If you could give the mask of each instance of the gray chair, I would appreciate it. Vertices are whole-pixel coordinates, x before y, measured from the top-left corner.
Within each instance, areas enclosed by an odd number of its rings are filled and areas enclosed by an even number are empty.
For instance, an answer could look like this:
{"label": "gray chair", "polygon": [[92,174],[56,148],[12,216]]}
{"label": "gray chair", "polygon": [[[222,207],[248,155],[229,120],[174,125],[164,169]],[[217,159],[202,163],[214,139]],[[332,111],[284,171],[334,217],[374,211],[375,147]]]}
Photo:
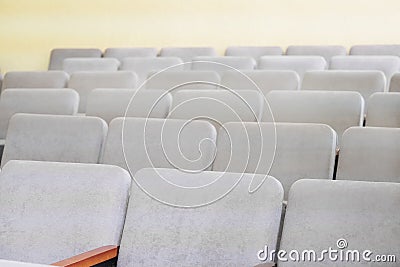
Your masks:
{"label": "gray chair", "polygon": [[346,56],[347,52],[346,48],[344,46],[334,45],[292,45],[287,47],[286,51],[286,55],[307,56],[323,56],[327,63],[329,63],[331,58],[334,56]]}
{"label": "gray chair", "polygon": [[0,175],[0,239],[8,241],[0,243],[0,259],[48,264],[106,245],[119,245],[123,226],[124,224],[131,181],[129,174],[124,170],[116,166],[109,166],[94,164],[62,163],[50,162],[21,161],[11,161],[2,168]]}
{"label": "gray chair", "polygon": [[96,88],[135,88],[137,84],[137,77],[135,73],[128,71],[97,72],[95,71],[93,72],[83,72],[73,73],[70,78],[68,85],[68,87],[76,90],[79,94],[80,98],[79,109],[79,113],[86,113],[87,98],[91,91]]}
{"label": "gray chair", "polygon": [[256,60],[250,57],[231,56],[215,57],[200,56],[198,57],[194,57],[191,66],[192,70],[213,71],[220,73],[227,71],[236,70],[244,71],[245,70],[253,70],[256,66]]}
{"label": "gray chair", "polygon": [[174,168],[191,171],[191,172],[209,169],[214,159],[215,153],[215,144],[217,136],[216,130],[210,123],[203,121],[193,121],[147,118],[136,118],[117,118],[111,121],[102,158],[101,163],[116,165],[129,170],[132,176],[139,170],[147,167]]}
{"label": "gray chair", "polygon": [[282,183],[286,197],[291,185],[296,181],[305,177],[320,179],[322,178],[333,179],[333,175],[335,163],[337,135],[332,128],[326,125],[320,124],[286,123],[258,123],[234,122],[225,124],[219,130],[217,142],[217,152],[213,167],[213,171],[222,171],[244,173],[250,173],[267,174],[275,177]]}
{"label": "gray chair", "polygon": [[116,71],[119,69],[120,63],[117,59],[113,58],[66,58],[63,62],[63,70],[70,74],[78,72],[87,71]]}
{"label": "gray chair", "polygon": [[[190,63],[194,57],[201,56],[207,56],[214,57],[218,55],[216,50],[214,48],[210,47],[165,47],[161,49],[160,53],[160,57],[177,57],[181,59],[184,63]],[[191,64],[185,64],[184,67],[185,70],[190,70],[191,68]]]}
{"label": "gray chair", "polygon": [[107,125],[102,119],[94,117],[50,115],[25,114],[15,114],[10,120],[6,138],[3,156],[1,163],[3,167],[9,160],[25,160],[66,162],[83,163],[98,163],[106,136],[107,132]]}
{"label": "gray chair", "polygon": [[263,56],[272,55],[279,56],[283,54],[283,51],[281,47],[277,46],[230,46],[228,47],[227,47],[225,52],[225,56],[238,56],[251,57],[257,60],[261,57]]}
{"label": "gray chair", "polygon": [[[273,177],[262,175],[214,172],[187,173],[169,169],[143,169],[136,173],[135,179],[140,186],[133,182],[130,201],[118,258],[118,266],[254,266],[259,263],[257,253],[267,243],[271,245],[271,250],[276,248],[282,209],[283,190],[281,184]],[[183,208],[197,203],[206,204],[209,200],[220,196],[225,196],[209,204],[195,208]],[[249,194],[249,185],[257,182],[266,179],[255,192]],[[193,188],[173,187],[167,181]],[[177,202],[183,205],[173,205]],[[214,181],[210,186],[205,185]],[[199,185],[207,186],[202,188]]]}
{"label": "gray chair", "polygon": [[400,56],[400,45],[355,45],[351,47],[350,51],[350,55],[385,55]]}
{"label": "gray chair", "polygon": [[0,260],[0,266],[5,267],[49,267],[52,265],[46,265],[30,263],[14,261],[2,260]]}
{"label": "gray chair", "polygon": [[392,79],[388,80],[389,86],[389,92],[400,92],[400,73],[394,73],[391,78]]}
{"label": "gray chair", "polygon": [[[292,266],[305,266],[309,267],[320,266],[398,266],[397,262],[374,262],[376,255],[400,255],[400,214],[398,210],[400,203],[400,184],[351,181],[336,181],[307,179],[296,182],[291,188],[283,228],[280,249],[288,252],[284,257],[289,261],[280,260],[277,265],[281,267]],[[289,257],[289,252],[294,250],[299,251],[300,260],[303,254],[306,260],[292,261]],[[329,252],[323,252],[324,250],[339,251],[331,253],[333,261],[329,259]],[[371,258],[370,262],[364,260],[363,256]],[[360,261],[351,259],[357,259],[358,254]],[[296,259],[296,254],[291,255]],[[341,261],[340,255],[344,255]],[[335,261],[335,254],[338,258]],[[314,260],[316,256],[319,260]],[[346,258],[351,260],[346,262]],[[367,253],[363,254],[366,249]],[[311,260],[307,260],[309,256]]]}
{"label": "gray chair", "polygon": [[86,114],[88,116],[94,116],[102,118],[108,123],[110,123],[112,119],[119,117],[133,117],[156,118],[164,118],[168,115],[172,102],[172,95],[162,90],[148,90],[114,89],[108,88],[106,89],[95,89],[89,94],[87,103]]}
{"label": "gray chair", "polygon": [[65,88],[69,79],[69,75],[65,72],[61,71],[16,71],[6,73],[3,81],[2,90],[9,88]]}
{"label": "gray chair", "polygon": [[115,58],[121,62],[124,58],[131,57],[156,57],[158,53],[158,49],[153,47],[126,47],[124,48],[107,48],[104,53],[103,57],[105,58],[112,57],[110,58]]}
{"label": "gray chair", "polygon": [[90,57],[95,58],[99,58],[102,56],[102,52],[100,49],[94,48],[58,48],[52,50],[50,56],[50,61],[48,69],[51,70],[62,70],[63,68],[63,62],[65,58],[76,58],[74,57],[82,58],[82,57],[86,58]]}
{"label": "gray chair", "polygon": [[399,128],[362,127],[352,127],[345,131],[342,138],[341,148],[339,156],[337,175],[337,179],[356,180],[382,182],[400,182],[400,130]]}
{"label": "gray chair", "polygon": [[400,128],[400,93],[376,93],[370,96],[367,103],[368,103],[366,114],[366,126],[381,127],[393,127]]}

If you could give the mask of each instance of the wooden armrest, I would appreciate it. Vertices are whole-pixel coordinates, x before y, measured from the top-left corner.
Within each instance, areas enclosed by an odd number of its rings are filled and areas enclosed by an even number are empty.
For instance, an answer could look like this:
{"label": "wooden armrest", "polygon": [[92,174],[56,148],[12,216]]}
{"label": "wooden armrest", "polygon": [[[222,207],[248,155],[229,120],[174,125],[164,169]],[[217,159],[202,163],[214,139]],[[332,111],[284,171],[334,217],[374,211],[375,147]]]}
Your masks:
{"label": "wooden armrest", "polygon": [[275,267],[276,265],[276,264],[272,262],[268,262],[266,263],[262,263],[255,266],[256,267]]}
{"label": "wooden armrest", "polygon": [[50,264],[54,266],[73,267],[85,267],[95,265],[104,262],[113,258],[117,257],[118,253],[118,246],[114,246],[110,245],[111,246],[106,246],[95,249],[67,259]]}

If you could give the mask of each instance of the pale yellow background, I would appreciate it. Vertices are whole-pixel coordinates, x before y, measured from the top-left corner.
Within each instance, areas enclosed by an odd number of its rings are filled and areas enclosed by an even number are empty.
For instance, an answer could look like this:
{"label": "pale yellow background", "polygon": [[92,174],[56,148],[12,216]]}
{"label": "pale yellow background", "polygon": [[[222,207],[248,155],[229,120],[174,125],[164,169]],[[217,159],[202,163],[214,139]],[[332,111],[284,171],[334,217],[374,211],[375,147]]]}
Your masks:
{"label": "pale yellow background", "polygon": [[339,44],[349,47],[353,44],[384,43],[388,44],[400,43],[400,0],[251,0],[247,1],[231,0],[96,0],[0,0],[0,67],[3,72],[13,70],[41,70],[47,68],[50,49],[57,47],[96,47],[101,48],[123,46],[215,46],[221,54],[227,45],[279,45],[284,48],[291,44]]}

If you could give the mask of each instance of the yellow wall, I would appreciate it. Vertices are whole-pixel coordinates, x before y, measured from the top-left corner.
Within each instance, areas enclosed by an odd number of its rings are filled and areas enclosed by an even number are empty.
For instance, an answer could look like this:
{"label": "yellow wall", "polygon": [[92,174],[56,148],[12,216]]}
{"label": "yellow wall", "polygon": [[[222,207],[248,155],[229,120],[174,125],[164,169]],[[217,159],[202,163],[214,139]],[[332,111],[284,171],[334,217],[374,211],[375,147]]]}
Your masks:
{"label": "yellow wall", "polygon": [[353,44],[370,43],[400,43],[400,1],[396,0],[214,0],[46,0],[0,0],[0,67],[3,72],[13,70],[41,70],[47,68],[50,49],[57,47],[97,47],[102,48],[120,46],[198,46],[207,45],[216,47],[222,54],[227,45],[279,45],[283,47],[292,44],[340,44],[348,47]]}

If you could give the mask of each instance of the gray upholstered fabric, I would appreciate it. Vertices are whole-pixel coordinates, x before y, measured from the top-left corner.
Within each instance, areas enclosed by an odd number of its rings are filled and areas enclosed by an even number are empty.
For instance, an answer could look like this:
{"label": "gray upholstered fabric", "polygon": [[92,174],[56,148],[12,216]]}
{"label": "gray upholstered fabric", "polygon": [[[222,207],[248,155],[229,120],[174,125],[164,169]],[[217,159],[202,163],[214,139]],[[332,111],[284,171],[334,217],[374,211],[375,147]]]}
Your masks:
{"label": "gray upholstered fabric", "polygon": [[16,261],[0,260],[0,266],[5,267],[50,267],[50,265],[35,264],[31,263],[21,262]]}
{"label": "gray upholstered fabric", "polygon": [[158,53],[158,49],[153,47],[127,47],[125,48],[107,48],[104,53],[104,58],[110,57],[115,58],[121,61],[125,58],[130,57],[156,57]]}
{"label": "gray upholstered fabric", "polygon": [[138,86],[142,87],[146,87],[145,83],[150,73],[162,71],[180,71],[184,69],[183,62],[180,58],[176,57],[163,57],[151,58],[138,57],[134,58],[127,58],[123,59],[121,65],[120,70],[124,70],[133,71],[137,74],[138,78]]}
{"label": "gray upholstered fabric", "polygon": [[264,104],[264,100],[262,94],[257,91],[253,90],[227,91],[227,90],[193,90],[181,90],[175,93],[173,99],[173,105],[168,117],[175,119],[208,119],[218,128],[220,124],[236,121],[260,121],[262,115]]}
{"label": "gray upholstered fabric", "polygon": [[108,88],[106,89],[94,89],[89,95],[87,104],[86,115],[89,116],[96,116],[102,118],[108,123],[113,119],[117,117],[124,117],[126,114],[127,117],[164,118],[168,115],[172,101],[172,96],[163,90],[150,90],[112,89]]}
{"label": "gray upholstered fabric", "polygon": [[[196,208],[183,208],[171,206],[161,203],[145,194],[135,183],[130,194],[134,197],[130,201],[119,254],[118,263],[119,267],[138,266],[254,266],[260,263],[257,258],[257,252],[267,244],[271,249],[275,249],[280,221],[282,206],[283,190],[279,182],[271,176],[232,173],[206,172],[191,174],[169,169],[143,169],[137,173],[135,178],[142,187],[148,192],[156,191],[162,200],[190,203],[204,200],[228,193],[224,198],[205,206]],[[184,184],[188,186],[196,186],[215,180],[215,182],[205,188],[191,189],[173,187],[162,178],[172,181],[177,184]],[[251,195],[248,191],[249,184],[255,184],[262,179],[266,179],[261,187]],[[237,186],[228,194],[229,189],[237,182]]]}
{"label": "gray upholstered fabric", "polygon": [[102,119],[94,117],[72,116],[50,115],[22,114],[16,114],[10,119],[1,166],[2,166],[10,160],[26,160],[49,161],[65,162],[86,163],[98,163],[107,132],[107,125]]}
{"label": "gray upholstered fabric", "polygon": [[[378,255],[400,255],[400,214],[398,210],[400,203],[400,184],[392,183],[379,183],[352,181],[341,181],[315,180],[314,179],[297,181],[290,190],[280,248],[287,251],[296,250],[300,252],[314,250],[319,258],[324,250],[340,250],[345,254],[349,251],[359,250],[361,260],[362,254],[367,249],[373,253],[368,255],[373,259]],[[348,262],[344,260],[329,261],[329,253],[324,254],[325,261],[305,261],[295,262],[291,261],[278,263],[279,267],[294,266],[305,266],[310,267],[323,266],[398,266],[398,263],[362,262]],[[339,249],[337,244],[339,239],[345,239],[347,245],[343,250]],[[331,254],[339,256],[341,252]],[[338,244],[344,245],[345,241]],[[285,255],[288,260],[290,255]]]}
{"label": "gray upholstered fabric", "polygon": [[306,71],[317,70],[325,70],[327,67],[327,62],[323,57],[319,56],[283,56],[279,57],[271,56],[264,56],[259,59],[258,64],[258,69],[271,70],[292,70],[297,72],[299,76],[301,81]]}
{"label": "gray upholstered fabric", "polygon": [[63,62],[63,70],[70,74],[77,72],[84,71],[117,71],[119,67],[120,63],[118,59],[112,58],[66,58]]}
{"label": "gray upholstered fabric", "polygon": [[167,71],[169,72],[153,73],[149,75],[147,83],[145,85],[146,88],[153,89],[158,89],[167,90],[174,89],[170,92],[173,93],[177,90],[186,89],[213,89],[217,87],[221,79],[217,72],[209,71]]}
{"label": "gray upholstered fabric", "polygon": [[61,71],[16,71],[6,73],[3,81],[2,90],[9,88],[65,88],[69,79],[69,75],[65,72]]}
{"label": "gray upholstered fabric", "polygon": [[[337,132],[338,140],[346,129],[353,126],[362,126],[364,117],[364,101],[361,95],[357,92],[317,91],[271,91],[267,96],[267,100],[270,106],[275,122],[311,123],[321,123],[329,125]],[[272,117],[266,117],[262,121],[272,121]]]}
{"label": "gray upholstered fabric", "polygon": [[400,93],[375,93],[369,98],[367,102],[368,104],[366,114],[366,126],[385,127],[395,127],[400,128]]}
{"label": "gray upholstered fabric", "polygon": [[175,168],[195,171],[198,170],[209,169],[214,159],[215,148],[215,144],[217,136],[216,130],[210,123],[203,121],[194,121],[190,122],[182,120],[149,119],[141,118],[115,118],[110,124],[104,151],[102,159],[102,163],[116,165],[124,168],[128,168],[132,175],[141,168],[150,167],[158,167]]}
{"label": "gray upholstered fabric", "polygon": [[384,73],[380,71],[373,71],[364,70],[366,71],[348,70],[329,70],[325,71],[311,71],[305,73],[301,88],[303,90],[318,90],[341,91],[357,91],[364,97],[364,101],[368,99],[370,95],[376,92],[382,92],[386,91],[386,79]]}
{"label": "gray upholstered fabric", "polygon": [[228,56],[240,56],[251,57],[257,60],[258,59],[262,56],[271,55],[278,55],[278,56],[283,54],[283,51],[281,47],[277,46],[231,46],[226,48],[225,55]]}
{"label": "gray upholstered fabric", "polygon": [[254,58],[250,57],[231,56],[215,57],[200,56],[193,59],[191,66],[192,70],[198,70],[215,71],[221,73],[226,71],[237,70],[252,70],[256,67],[256,62]]}
{"label": "gray upholstered fabric", "polygon": [[0,100],[0,139],[4,139],[8,128],[9,119],[16,113],[52,114],[59,115],[74,115],[77,113],[79,102],[79,95],[73,89],[6,89],[2,94]]}
{"label": "gray upholstered fabric", "polygon": [[69,82],[67,87],[75,89],[79,93],[80,99],[79,108],[79,112],[82,113],[86,112],[87,97],[93,89],[98,88],[135,88],[137,84],[137,77],[135,73],[128,71],[97,72],[95,71],[93,72],[81,72],[72,74]]}
{"label": "gray upholstered fabric", "polygon": [[350,55],[387,55],[400,56],[400,45],[355,45],[351,47],[350,51]]}
{"label": "gray upholstered fabric", "polygon": [[62,70],[63,66],[63,60],[66,58],[70,58],[77,57],[79,58],[84,57],[86,58],[91,57],[96,58],[100,58],[102,54],[102,50],[95,48],[58,48],[52,50],[51,53],[50,57],[49,70]]}
{"label": "gray upholstered fabric", "polygon": [[[161,57],[176,57],[180,58],[183,62],[188,63],[190,63],[194,57],[201,56],[208,56],[213,57],[218,55],[216,50],[214,48],[210,47],[165,47],[161,49],[160,54]],[[185,70],[190,70],[191,68],[191,64],[185,64],[184,67]]]}
{"label": "gray upholstered fabric", "polygon": [[388,80],[389,86],[389,91],[392,92],[400,92],[400,73],[394,73],[391,78],[392,79]]}
{"label": "gray upholstered fabric", "polygon": [[334,56],[344,56],[347,54],[347,50],[344,46],[334,45],[290,45],[286,50],[286,55],[295,55],[306,56],[308,55],[321,56],[329,63],[331,58]]}
{"label": "gray upholstered fabric", "polygon": [[216,158],[213,165],[213,170],[218,171],[243,172],[250,173],[268,174],[277,178],[282,184],[287,195],[291,185],[297,180],[305,177],[318,179],[325,178],[332,179],[335,162],[337,135],[330,126],[320,124],[284,123],[245,123],[237,122],[224,124],[219,130],[217,142],[217,151]]}
{"label": "gray upholstered fabric", "polygon": [[386,74],[385,75],[389,82],[394,73],[399,71],[400,67],[400,59],[396,56],[336,56],[331,59],[330,65],[330,69],[337,70],[379,70]]}
{"label": "gray upholstered fabric", "polygon": [[0,259],[24,261],[38,263],[53,263],[105,245],[118,245],[124,222],[131,181],[129,174],[124,170],[116,166],[109,166],[93,164],[60,163],[48,162],[17,161],[11,161],[2,168],[0,175],[0,239],[7,242],[0,242]]}
{"label": "gray upholstered fabric", "polygon": [[371,181],[384,182],[400,182],[400,128],[362,127],[352,127],[345,131],[343,135],[339,157],[337,176],[338,179]]}

